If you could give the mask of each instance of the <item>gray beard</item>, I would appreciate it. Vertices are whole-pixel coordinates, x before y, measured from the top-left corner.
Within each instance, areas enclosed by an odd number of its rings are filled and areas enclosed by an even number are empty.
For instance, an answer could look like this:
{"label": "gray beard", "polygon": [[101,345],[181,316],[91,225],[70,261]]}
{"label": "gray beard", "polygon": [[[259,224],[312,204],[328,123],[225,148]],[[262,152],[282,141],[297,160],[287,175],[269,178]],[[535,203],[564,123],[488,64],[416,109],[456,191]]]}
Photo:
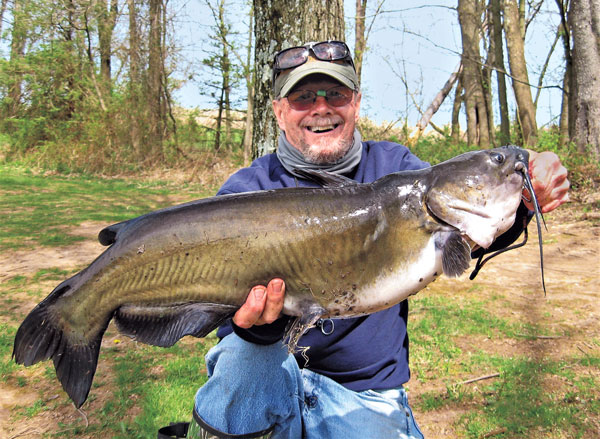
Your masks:
{"label": "gray beard", "polygon": [[321,170],[337,174],[346,174],[352,171],[358,164],[362,156],[362,145],[360,133],[355,129],[352,142],[345,148],[325,157],[317,152],[311,152],[310,147],[306,148],[308,151],[303,153],[289,143],[283,131],[280,134],[278,142],[277,156],[284,167],[289,173],[298,177],[303,177],[293,171],[297,169]]}

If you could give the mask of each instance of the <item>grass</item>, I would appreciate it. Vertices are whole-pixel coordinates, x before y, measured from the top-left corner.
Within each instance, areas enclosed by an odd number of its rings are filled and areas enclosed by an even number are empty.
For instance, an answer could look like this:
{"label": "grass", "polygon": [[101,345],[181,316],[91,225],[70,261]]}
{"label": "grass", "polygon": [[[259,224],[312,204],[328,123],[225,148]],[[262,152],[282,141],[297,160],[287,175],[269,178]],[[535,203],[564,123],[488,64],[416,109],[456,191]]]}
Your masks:
{"label": "grass", "polygon": [[210,195],[199,187],[178,188],[159,182],[153,184],[114,179],[105,179],[89,176],[80,176],[74,177],[37,175],[22,169],[5,165],[0,167],[0,195],[3,200],[2,214],[3,224],[0,230],[0,250],[6,249],[31,248],[37,245],[48,246],[63,246],[81,241],[86,238],[68,233],[68,228],[80,224],[85,221],[96,221],[108,224],[132,218],[172,203],[162,201],[166,196],[174,193],[175,189],[190,194],[190,199]]}
{"label": "grass", "polygon": [[[435,292],[415,297],[411,303],[411,313],[415,316],[408,320],[411,337],[411,369],[421,383],[443,381],[445,385],[444,389],[429,390],[417,395],[416,407],[425,412],[439,412],[450,411],[465,412],[456,420],[455,429],[460,433],[458,437],[473,438],[491,437],[498,438],[534,437],[553,438],[592,438],[597,425],[591,419],[600,419],[600,377],[597,373],[600,357],[596,354],[583,355],[571,354],[558,359],[532,353],[503,355],[483,340],[493,344],[508,340],[520,341],[536,339],[526,334],[544,334],[544,320],[534,326],[500,317],[487,311],[507,305],[502,297],[492,294],[484,300],[459,293],[450,298]],[[472,384],[462,384],[464,377],[491,375],[496,373],[500,375]],[[590,346],[598,346],[598,341],[593,339]]]}

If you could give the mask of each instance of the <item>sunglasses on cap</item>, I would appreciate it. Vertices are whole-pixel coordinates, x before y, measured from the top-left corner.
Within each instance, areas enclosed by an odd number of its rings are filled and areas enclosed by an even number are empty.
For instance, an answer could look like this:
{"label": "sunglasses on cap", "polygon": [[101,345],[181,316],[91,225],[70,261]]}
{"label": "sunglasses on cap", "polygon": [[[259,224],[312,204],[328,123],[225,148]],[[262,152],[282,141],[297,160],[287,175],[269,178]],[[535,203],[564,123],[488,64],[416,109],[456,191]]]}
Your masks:
{"label": "sunglasses on cap", "polygon": [[285,70],[301,66],[307,62],[311,51],[315,59],[323,61],[337,61],[344,60],[355,68],[350,51],[346,43],[339,41],[323,41],[325,42],[311,43],[302,46],[294,47],[282,50],[276,54],[274,59],[272,80],[274,81],[278,74]]}
{"label": "sunglasses on cap", "polygon": [[318,90],[316,91],[299,89],[291,92],[286,97],[291,108],[298,111],[305,111],[311,108],[314,104],[318,96],[324,97],[328,104],[334,107],[342,107],[348,104],[352,99],[354,91],[345,86],[337,86],[324,90]]}

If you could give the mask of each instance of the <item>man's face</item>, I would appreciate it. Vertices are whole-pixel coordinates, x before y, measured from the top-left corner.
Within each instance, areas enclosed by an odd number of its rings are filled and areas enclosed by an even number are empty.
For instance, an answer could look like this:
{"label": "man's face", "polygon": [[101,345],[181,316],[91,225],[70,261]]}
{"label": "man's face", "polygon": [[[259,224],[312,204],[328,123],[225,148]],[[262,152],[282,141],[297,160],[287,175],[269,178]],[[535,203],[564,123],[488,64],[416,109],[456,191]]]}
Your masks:
{"label": "man's face", "polygon": [[[302,111],[292,109],[286,97],[273,101],[273,107],[279,126],[285,133],[286,137],[290,144],[300,151],[309,162],[319,164],[334,162],[343,157],[352,146],[355,126],[359,116],[360,101],[361,97],[360,93],[355,93],[353,98],[348,104],[341,107],[335,107],[329,104],[323,96],[318,96],[314,104],[309,109]],[[340,83],[324,75],[311,75],[299,82],[292,91],[297,90],[311,90],[315,92],[340,86]]]}

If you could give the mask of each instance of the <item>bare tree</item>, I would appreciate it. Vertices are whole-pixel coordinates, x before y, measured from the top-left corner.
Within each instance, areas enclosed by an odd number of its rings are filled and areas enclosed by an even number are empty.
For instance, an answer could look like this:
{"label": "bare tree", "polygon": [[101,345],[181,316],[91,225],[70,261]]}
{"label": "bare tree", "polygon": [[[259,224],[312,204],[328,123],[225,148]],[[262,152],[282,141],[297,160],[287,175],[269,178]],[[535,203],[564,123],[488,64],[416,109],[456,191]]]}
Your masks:
{"label": "bare tree", "polygon": [[110,94],[111,80],[111,67],[112,47],[113,43],[112,39],[118,12],[118,0],[110,0],[110,5],[107,0],[99,0],[96,6],[96,11],[98,27],[98,35],[100,58],[100,69],[103,86],[106,94]]}
{"label": "bare tree", "polygon": [[488,109],[485,98],[482,73],[482,63],[479,48],[480,44],[481,16],[482,12],[478,3],[468,0],[458,0],[458,13],[462,39],[462,61],[463,67],[462,78],[462,86],[464,90],[464,99],[467,118],[467,140],[469,144],[486,148],[490,146],[488,118]]}
{"label": "bare tree", "polygon": [[218,79],[215,81],[207,81],[208,90],[208,94],[214,98],[217,104],[217,113],[215,133],[215,150],[219,149],[221,145],[221,137],[223,122],[225,122],[225,144],[230,146],[231,132],[231,101],[230,97],[233,78],[233,69],[230,57],[230,53],[233,48],[231,38],[231,27],[225,18],[225,0],[219,0],[213,4],[210,0],[205,0],[206,4],[212,12],[214,22],[212,40],[212,50],[209,57],[203,60],[203,64],[215,72]]}
{"label": "bare tree", "polygon": [[560,121],[559,124],[560,140],[562,144],[567,142],[569,135],[570,116],[569,115],[569,94],[572,72],[571,36],[568,21],[567,12],[569,9],[569,0],[555,0],[558,7],[561,20],[560,27],[560,32],[562,40],[565,63],[565,71],[563,77],[562,95]]}
{"label": "bare tree", "polygon": [[253,42],[254,9],[251,5],[249,17],[248,38],[246,62],[244,66],[244,76],[246,81],[247,97],[247,106],[244,132],[243,149],[244,167],[249,165],[252,150],[253,115],[254,101],[254,69],[252,68],[251,61]]}
{"label": "bare tree", "polygon": [[572,35],[573,46],[572,50],[573,72],[573,78],[569,102],[570,106],[569,111],[573,116],[574,125],[570,127],[571,138],[576,144],[582,154],[589,151],[596,159],[600,159],[600,77],[598,73],[600,69],[600,6],[596,0],[572,0],[569,16],[569,23]]}
{"label": "bare tree", "polygon": [[150,142],[154,144],[159,144],[162,140],[164,132],[163,93],[162,85],[163,65],[164,61],[162,53],[162,38],[164,30],[162,24],[163,0],[149,0],[149,29],[148,48],[147,89],[147,93],[149,117],[149,131],[151,134]]}
{"label": "bare tree", "polygon": [[13,19],[11,32],[10,55],[10,64],[18,67],[10,79],[8,94],[8,102],[7,117],[13,117],[18,113],[18,109],[21,103],[23,75],[18,66],[23,57],[26,43],[27,29],[24,0],[13,0],[12,17]]}
{"label": "bare tree", "polygon": [[385,2],[385,0],[378,0],[376,9],[367,28],[366,27],[367,0],[356,0],[355,27],[355,36],[354,61],[360,85],[364,57],[367,46],[367,41],[373,25],[377,17],[380,13]]}
{"label": "bare tree", "polygon": [[517,0],[504,0],[504,28],[509,57],[509,63],[514,93],[518,111],[518,120],[524,145],[535,145],[537,138],[537,132],[536,113],[532,97],[525,58],[524,49],[524,41],[525,23],[523,10],[517,2]]}
{"label": "bare tree", "polygon": [[255,79],[254,119],[253,140],[253,158],[275,151],[279,132],[272,109],[271,75],[272,61],[275,53],[284,48],[291,47],[310,41],[321,41],[329,39],[344,40],[344,25],[343,0],[254,0],[255,26]]}
{"label": "bare tree", "polygon": [[492,36],[491,36],[493,55],[493,60],[492,65],[496,73],[498,92],[498,100],[500,111],[500,134],[498,139],[501,144],[505,144],[509,142],[510,138],[510,119],[509,114],[507,92],[504,69],[504,56],[502,32],[501,9],[501,0],[490,0],[490,16]]}

